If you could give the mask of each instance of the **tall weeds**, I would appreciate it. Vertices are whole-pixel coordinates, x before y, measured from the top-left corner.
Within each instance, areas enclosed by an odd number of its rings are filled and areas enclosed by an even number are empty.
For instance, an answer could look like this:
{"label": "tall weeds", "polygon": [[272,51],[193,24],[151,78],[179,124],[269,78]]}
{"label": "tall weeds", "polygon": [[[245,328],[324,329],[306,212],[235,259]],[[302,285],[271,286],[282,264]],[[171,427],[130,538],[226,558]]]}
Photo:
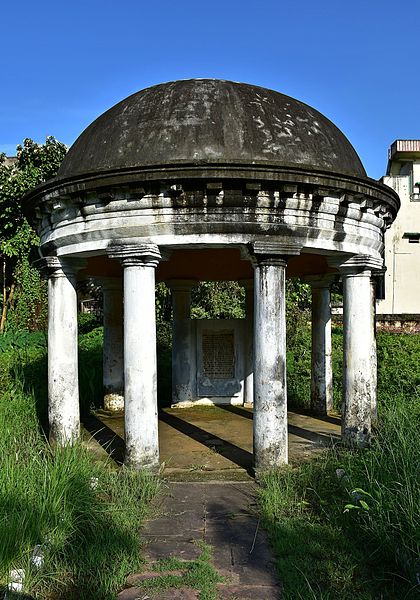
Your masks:
{"label": "tall weeds", "polygon": [[[92,599],[101,600],[114,599],[127,574],[141,566],[141,544],[139,529],[148,509],[148,505],[158,488],[156,477],[122,469],[116,470],[109,464],[94,461],[82,444],[62,449],[51,449],[40,428],[37,416],[36,401],[19,373],[9,377],[3,361],[1,375],[3,387],[0,397],[0,585],[6,586],[12,569],[25,569],[25,590],[34,597],[42,599]],[[43,564],[39,569],[30,564],[35,545],[40,545],[44,558]],[[8,369],[13,363],[9,356]]]}
{"label": "tall weeds", "polygon": [[[352,483],[361,490],[356,519],[357,525],[363,532],[381,561],[386,562],[390,569],[417,586],[420,594],[420,428],[420,398],[408,399],[400,396],[387,401],[382,408],[380,427],[370,450],[357,456]],[[360,504],[360,500],[365,502],[364,506]],[[352,469],[351,463],[347,466]]]}
{"label": "tall weeds", "polygon": [[[284,584],[284,597],[291,600],[305,598],[349,600],[355,598],[362,600],[390,599],[395,600],[420,598],[420,336],[378,334],[378,378],[379,422],[370,448],[362,451],[349,451],[339,447],[332,448],[319,459],[295,469],[284,469],[268,474],[261,491],[261,506],[264,521],[272,541],[280,577]],[[305,331],[298,338],[295,368],[291,376],[295,377],[294,391],[303,390],[305,384],[298,379],[306,369],[308,347],[302,351],[305,337]],[[336,371],[340,364],[341,330],[336,328],[333,335],[334,365]],[[337,375],[336,384],[338,390],[340,379]]]}

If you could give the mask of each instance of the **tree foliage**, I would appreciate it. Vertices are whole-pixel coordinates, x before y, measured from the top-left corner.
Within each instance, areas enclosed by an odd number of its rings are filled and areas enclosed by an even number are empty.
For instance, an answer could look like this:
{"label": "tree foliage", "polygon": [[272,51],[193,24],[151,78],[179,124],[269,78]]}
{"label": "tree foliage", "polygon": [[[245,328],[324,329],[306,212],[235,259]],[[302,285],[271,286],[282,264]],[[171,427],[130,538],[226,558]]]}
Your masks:
{"label": "tree foliage", "polygon": [[[25,315],[15,315],[15,325],[21,327],[38,322],[42,311],[40,304],[45,291],[39,276],[30,265],[29,255],[39,242],[38,237],[23,215],[21,204],[23,196],[36,186],[55,176],[67,150],[65,145],[51,136],[46,138],[45,144],[39,144],[30,139],[25,139],[22,145],[18,145],[15,160],[7,159],[4,153],[0,154],[0,256],[2,263],[2,314],[0,330],[4,329],[8,309],[24,309]],[[35,314],[39,316],[34,321]]]}

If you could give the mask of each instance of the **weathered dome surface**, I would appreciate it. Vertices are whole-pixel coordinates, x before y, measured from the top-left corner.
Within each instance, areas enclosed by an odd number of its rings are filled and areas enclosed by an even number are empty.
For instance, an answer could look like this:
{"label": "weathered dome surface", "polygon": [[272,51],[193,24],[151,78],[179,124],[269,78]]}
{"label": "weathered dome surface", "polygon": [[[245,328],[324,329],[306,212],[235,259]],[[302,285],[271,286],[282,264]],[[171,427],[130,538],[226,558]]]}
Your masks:
{"label": "weathered dome surface", "polygon": [[89,173],[156,165],[229,163],[287,165],[363,177],[367,177],[364,168],[352,145],[338,128],[318,111],[299,101],[275,91],[247,84],[211,79],[193,79],[165,83],[145,89],[125,99],[96,119],[78,138],[66,156],[58,173],[58,179]]}

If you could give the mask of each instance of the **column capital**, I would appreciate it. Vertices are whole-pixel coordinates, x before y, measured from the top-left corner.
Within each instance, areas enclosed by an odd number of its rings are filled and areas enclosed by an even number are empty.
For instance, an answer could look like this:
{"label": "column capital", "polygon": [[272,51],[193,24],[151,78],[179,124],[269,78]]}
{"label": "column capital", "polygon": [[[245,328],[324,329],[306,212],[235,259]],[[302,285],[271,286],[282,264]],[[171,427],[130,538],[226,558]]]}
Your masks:
{"label": "column capital", "polygon": [[250,255],[253,266],[276,265],[286,267],[287,261],[291,256],[295,256],[300,254],[302,246],[289,242],[263,241],[257,241],[249,244]]}
{"label": "column capital", "polygon": [[86,268],[86,262],[84,259],[69,257],[47,256],[36,260],[33,264],[40,272],[42,277],[47,278],[67,277],[75,276],[78,271]]}
{"label": "column capital", "polygon": [[146,266],[156,268],[161,259],[161,254],[157,245],[149,243],[145,244],[116,244],[108,247],[107,251],[110,258],[119,260],[124,268],[134,266]]}
{"label": "column capital", "polygon": [[342,257],[332,258],[328,260],[329,265],[335,267],[339,270],[341,275],[369,275],[373,272],[382,271],[384,262],[382,258],[378,258],[367,255],[354,255],[348,258]]}

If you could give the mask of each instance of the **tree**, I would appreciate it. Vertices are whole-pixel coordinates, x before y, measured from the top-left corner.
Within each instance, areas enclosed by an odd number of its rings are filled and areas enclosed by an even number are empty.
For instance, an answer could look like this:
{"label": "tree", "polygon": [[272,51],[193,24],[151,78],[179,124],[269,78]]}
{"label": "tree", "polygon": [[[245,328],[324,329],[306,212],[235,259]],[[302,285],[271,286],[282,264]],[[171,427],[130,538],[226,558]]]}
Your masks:
{"label": "tree", "polygon": [[0,259],[2,263],[1,275],[2,279],[2,311],[0,325],[0,332],[4,332],[8,309],[21,308],[15,315],[18,319],[17,326],[26,327],[40,318],[40,304],[45,287],[41,281],[37,272],[30,265],[30,255],[39,242],[38,237],[22,213],[21,202],[24,195],[36,186],[55,176],[67,150],[65,145],[51,136],[46,138],[45,144],[38,144],[30,139],[25,139],[22,145],[18,145],[16,158],[11,160],[0,154]]}

